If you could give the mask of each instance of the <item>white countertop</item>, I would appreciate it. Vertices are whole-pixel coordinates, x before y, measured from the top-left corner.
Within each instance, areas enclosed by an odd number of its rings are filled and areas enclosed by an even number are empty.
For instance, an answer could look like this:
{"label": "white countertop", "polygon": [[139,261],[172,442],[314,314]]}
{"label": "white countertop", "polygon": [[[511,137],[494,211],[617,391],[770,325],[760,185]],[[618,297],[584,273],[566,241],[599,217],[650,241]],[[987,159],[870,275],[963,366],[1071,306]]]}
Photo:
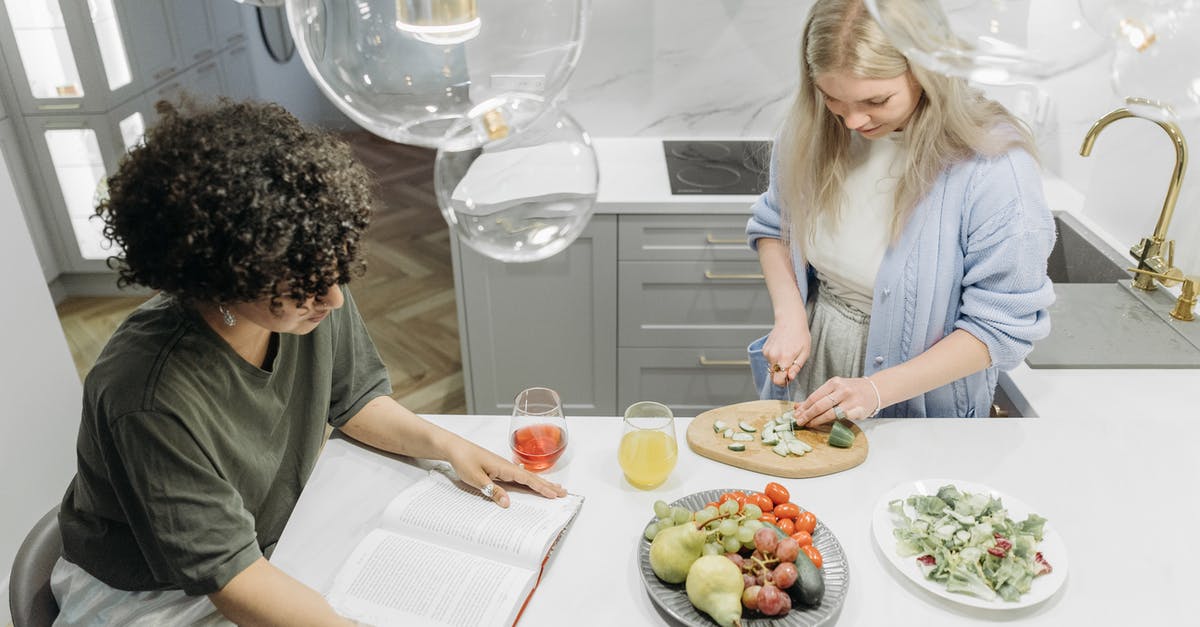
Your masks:
{"label": "white countertop", "polygon": [[[850,572],[849,591],[838,624],[948,626],[1006,622],[1059,627],[1075,625],[1179,625],[1200,614],[1200,547],[1192,531],[1200,515],[1200,501],[1193,497],[1200,466],[1194,445],[1200,441],[1200,422],[1158,412],[1129,415],[1118,407],[1078,409],[1030,419],[903,419],[867,421],[863,426],[871,446],[867,460],[856,468],[820,478],[783,481],[797,504],[813,511],[833,531],[846,551]],[[874,546],[869,521],[880,496],[899,483],[924,478],[945,478],[982,483],[1020,499],[1049,519],[1066,544],[1070,564],[1067,582],[1056,595],[1035,607],[1010,611],[977,610],[939,599],[898,574]],[[522,626],[665,624],[645,592],[636,564],[636,543],[657,499],[671,500],[710,488],[760,489],[771,478],[699,457],[682,444],[678,466],[666,484],[654,491],[639,491],[624,483],[615,456],[622,423],[616,418],[568,417],[572,442],[564,459],[546,476],[587,497],[583,509],[552,559],[520,622]],[[377,520],[386,502],[423,472],[409,460],[387,457],[336,437],[329,442],[272,557],[272,563],[324,594],[341,562]],[[507,417],[432,416],[432,420],[505,456]],[[681,445],[689,419],[676,420]]]}

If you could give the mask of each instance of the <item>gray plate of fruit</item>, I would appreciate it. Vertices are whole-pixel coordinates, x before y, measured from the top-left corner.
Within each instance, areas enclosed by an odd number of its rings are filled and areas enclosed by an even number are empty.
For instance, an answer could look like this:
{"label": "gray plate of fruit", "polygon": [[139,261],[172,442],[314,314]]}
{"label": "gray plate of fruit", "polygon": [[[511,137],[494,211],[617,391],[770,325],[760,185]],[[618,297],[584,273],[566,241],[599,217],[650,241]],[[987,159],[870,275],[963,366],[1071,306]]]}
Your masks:
{"label": "gray plate of fruit", "polygon": [[[797,549],[796,535],[788,536],[778,526],[761,522],[761,517],[747,515],[747,505],[738,504],[738,509],[720,502],[722,496],[735,490],[709,490],[688,495],[669,504],[659,502],[638,547],[639,569],[652,602],[665,614],[683,625],[700,627],[740,625],[744,627],[810,627],[835,623],[848,591],[849,573],[845,552],[833,533],[818,518],[809,536],[818,556]],[[659,542],[653,559],[651,536]],[[708,504],[719,503],[715,515]],[[750,511],[751,515],[763,511],[758,506]],[[700,556],[694,558],[698,544]]]}

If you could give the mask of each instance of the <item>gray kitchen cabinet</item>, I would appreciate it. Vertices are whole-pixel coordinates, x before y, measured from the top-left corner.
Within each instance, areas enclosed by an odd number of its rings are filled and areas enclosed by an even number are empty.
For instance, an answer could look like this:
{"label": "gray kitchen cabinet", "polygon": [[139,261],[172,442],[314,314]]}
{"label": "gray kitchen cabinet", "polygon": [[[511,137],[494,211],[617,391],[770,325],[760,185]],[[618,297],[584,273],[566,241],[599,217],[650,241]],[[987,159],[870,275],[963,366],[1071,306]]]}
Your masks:
{"label": "gray kitchen cabinet", "polygon": [[218,48],[244,41],[245,37],[242,20],[242,5],[231,0],[210,0],[204,3],[208,8],[213,31],[215,46]]}
{"label": "gray kitchen cabinet", "polygon": [[169,9],[179,48],[179,53],[182,65],[186,66],[199,62],[212,56],[216,47],[214,27],[209,16],[208,4],[212,4],[211,0],[206,2],[199,2],[195,0],[170,0]]}
{"label": "gray kitchen cabinet", "polygon": [[182,57],[181,48],[171,22],[171,12],[163,0],[120,0],[119,7],[124,9],[121,13],[131,40],[131,51],[142,78],[145,88],[157,85],[186,67]]}
{"label": "gray kitchen cabinet", "polygon": [[17,202],[18,208],[22,212],[45,277],[48,281],[60,271],[55,247],[47,230],[36,210],[35,194],[30,172],[21,152],[17,129],[13,121],[8,119],[0,119],[0,158],[3,162],[0,166],[0,176],[7,177]]}
{"label": "gray kitchen cabinet", "polygon": [[211,59],[191,69],[184,74],[186,87],[192,94],[211,99],[227,93],[224,84],[220,59]]}
{"label": "gray kitchen cabinet", "polygon": [[501,263],[458,244],[453,248],[459,277],[460,340],[465,348],[464,366],[469,412],[480,414],[509,414],[516,394],[527,387],[540,386],[552,388],[560,394],[566,415],[613,415],[616,411],[616,247],[616,215],[595,215],[582,235],[564,251],[544,261],[529,263]]}
{"label": "gray kitchen cabinet", "polygon": [[594,216],[584,236],[561,254],[536,264],[503,264],[455,247],[460,327],[468,408],[472,413],[509,413],[513,396],[523,388],[541,384],[559,390],[570,414],[622,415],[625,407],[639,399],[666,402],[679,416],[694,415],[705,410],[755,398],[745,346],[771,329],[772,309],[756,257],[744,244],[745,214],[603,214]]}
{"label": "gray kitchen cabinet", "polygon": [[742,347],[770,330],[773,319],[773,310],[757,261],[620,261],[619,266],[619,340],[622,347],[695,347],[699,346]]}
{"label": "gray kitchen cabinet", "polygon": [[235,45],[221,54],[221,67],[225,85],[225,93],[234,100],[257,99],[257,88],[252,65],[246,45]]}
{"label": "gray kitchen cabinet", "polygon": [[622,409],[637,401],[654,400],[668,405],[677,416],[694,416],[711,408],[757,399],[744,348],[631,348],[621,347],[618,351],[618,406]]}

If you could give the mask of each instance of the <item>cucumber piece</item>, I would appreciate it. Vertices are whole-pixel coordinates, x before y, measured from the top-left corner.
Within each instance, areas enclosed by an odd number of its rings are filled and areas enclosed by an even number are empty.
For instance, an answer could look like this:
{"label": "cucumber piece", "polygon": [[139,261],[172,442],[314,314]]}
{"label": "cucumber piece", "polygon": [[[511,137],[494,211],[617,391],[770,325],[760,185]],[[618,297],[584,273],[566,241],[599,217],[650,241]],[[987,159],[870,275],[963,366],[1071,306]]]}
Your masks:
{"label": "cucumber piece", "polygon": [[736,442],[731,444],[726,447],[730,450],[738,452],[742,452],[745,451],[745,444],[741,442]]}
{"label": "cucumber piece", "polygon": [[764,435],[762,439],[764,445],[771,446],[778,444],[780,440],[776,434],[771,434],[771,436]]}
{"label": "cucumber piece", "polygon": [[781,432],[777,432],[781,439],[791,441],[796,439],[795,433],[791,430],[786,430]]}
{"label": "cucumber piece", "polygon": [[767,422],[764,426],[761,432],[764,438],[771,434],[775,433],[776,429],[775,428],[775,424],[771,422]]}
{"label": "cucumber piece", "polygon": [[804,443],[797,440],[791,440],[787,442],[787,446],[789,450],[789,452],[797,456],[803,456],[807,452],[805,449]]}
{"label": "cucumber piece", "polygon": [[716,420],[713,424],[713,428],[714,432],[719,433],[723,431],[727,428],[727,424],[720,420]]}
{"label": "cucumber piece", "polygon": [[852,429],[842,421],[838,420],[833,423],[827,442],[831,446],[841,448],[848,448],[852,446],[856,436]]}
{"label": "cucumber piece", "polygon": [[794,584],[785,590],[796,604],[806,607],[816,607],[820,605],[825,591],[825,585],[822,572],[818,569],[805,552],[800,551],[794,562],[798,572],[798,576]]}
{"label": "cucumber piece", "polygon": [[722,434],[724,438],[728,439],[732,437],[734,432],[733,432],[732,428],[726,428]]}
{"label": "cucumber piece", "polygon": [[748,433],[736,433],[732,435],[731,439],[738,442],[744,442],[753,441],[754,436]]}
{"label": "cucumber piece", "polygon": [[790,452],[786,444],[786,442],[780,441],[772,449],[774,453],[783,457],[787,457]]}
{"label": "cucumber piece", "polygon": [[[804,552],[801,550],[794,561],[798,574],[796,581],[786,591],[793,600],[794,604],[804,607],[819,607],[825,592],[825,585],[822,573]],[[764,526],[772,529],[780,540],[788,536],[777,525],[770,523],[764,523]]]}
{"label": "cucumber piece", "polygon": [[752,433],[757,432],[757,428],[744,421],[740,421],[738,426],[741,430],[745,432]]}
{"label": "cucumber piece", "polygon": [[806,452],[813,452],[813,447],[805,442],[801,440],[793,440],[799,446]]}

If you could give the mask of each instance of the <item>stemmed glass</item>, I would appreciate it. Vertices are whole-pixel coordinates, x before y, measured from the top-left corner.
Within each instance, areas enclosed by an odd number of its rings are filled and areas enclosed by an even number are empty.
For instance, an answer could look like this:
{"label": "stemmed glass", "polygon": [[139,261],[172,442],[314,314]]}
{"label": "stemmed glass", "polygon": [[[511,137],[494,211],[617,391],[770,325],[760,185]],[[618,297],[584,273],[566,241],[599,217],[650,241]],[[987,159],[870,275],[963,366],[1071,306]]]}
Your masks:
{"label": "stemmed glass", "polygon": [[618,450],[618,461],[627,481],[636,488],[648,490],[657,487],[667,480],[677,461],[677,447],[673,414],[668,406],[652,401],[640,401],[629,406],[624,415],[623,433]]}
{"label": "stemmed glass", "polygon": [[534,387],[523,390],[516,396],[510,424],[510,443],[515,461],[524,465],[527,470],[538,472],[551,468],[563,453],[567,444],[567,429],[559,395],[552,388]]}

